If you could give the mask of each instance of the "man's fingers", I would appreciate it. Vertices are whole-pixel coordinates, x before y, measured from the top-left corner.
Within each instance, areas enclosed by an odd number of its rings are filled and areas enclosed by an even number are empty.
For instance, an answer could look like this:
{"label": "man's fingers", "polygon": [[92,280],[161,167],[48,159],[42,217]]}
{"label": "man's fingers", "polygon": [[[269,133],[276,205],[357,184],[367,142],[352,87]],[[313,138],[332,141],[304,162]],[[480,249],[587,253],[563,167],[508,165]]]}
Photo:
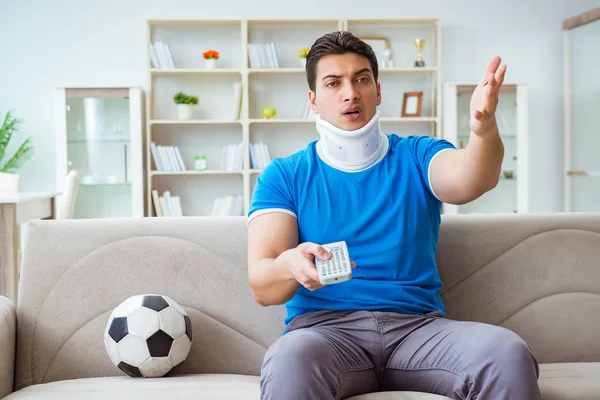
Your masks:
{"label": "man's fingers", "polygon": [[506,71],[507,68],[505,63],[504,65],[500,66],[499,70],[496,72],[495,77],[496,80],[499,86],[500,86],[503,84]]}
{"label": "man's fingers", "polygon": [[494,56],[489,62],[486,69],[483,80],[484,82],[488,79],[490,74],[494,74],[497,70],[501,62],[501,58],[498,56]]}
{"label": "man's fingers", "polygon": [[304,254],[309,255],[313,255],[322,259],[328,260],[331,256],[325,248],[315,243],[306,242],[302,244],[299,248]]}
{"label": "man's fingers", "polygon": [[307,262],[302,267],[302,272],[304,277],[300,283],[304,286],[310,290],[315,290],[323,286],[322,285],[319,280],[318,273],[315,265],[311,263]]}
{"label": "man's fingers", "polygon": [[356,267],[356,263],[355,262],[351,262],[351,268],[355,268]]}

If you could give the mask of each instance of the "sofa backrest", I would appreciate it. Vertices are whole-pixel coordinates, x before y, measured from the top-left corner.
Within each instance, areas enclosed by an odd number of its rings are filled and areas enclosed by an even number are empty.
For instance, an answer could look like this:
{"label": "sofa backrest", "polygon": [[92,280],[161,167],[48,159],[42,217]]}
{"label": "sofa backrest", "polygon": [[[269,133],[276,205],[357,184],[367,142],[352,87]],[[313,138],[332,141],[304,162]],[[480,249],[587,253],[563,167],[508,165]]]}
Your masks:
{"label": "sofa backrest", "polygon": [[[194,341],[189,357],[172,373],[233,373],[258,375],[265,350],[283,333],[284,306],[261,307],[253,300],[247,280],[247,219],[243,217],[189,217],[185,218],[158,218],[39,221],[29,224],[20,282],[16,384],[17,389],[33,384],[73,378],[123,375],[110,361],[104,348],[103,333],[110,314],[114,308],[131,295],[145,293],[165,294],[182,305],[192,318]],[[437,261],[444,284],[442,293],[449,318],[479,321],[503,326],[518,333],[528,342],[540,362],[575,361],[600,361],[600,345],[596,340],[600,307],[600,214],[524,214],[496,216],[443,216]]]}
{"label": "sofa backrest", "polygon": [[222,373],[259,374],[262,359],[267,348],[283,331],[284,307],[261,307],[253,300],[247,279],[247,219],[243,217],[198,217],[194,218],[155,218],[37,221],[29,224],[24,252],[18,304],[18,331],[16,389],[34,384],[72,378],[124,375],[110,361],[104,346],[103,334],[111,312],[124,300],[134,294],[156,293],[169,296],[183,307],[191,318],[194,341],[188,358],[171,372],[179,374],[208,372]]}
{"label": "sofa backrest", "polygon": [[445,216],[441,227],[437,254],[438,266],[444,286],[441,292],[449,319],[477,321],[502,326],[516,332],[528,343],[540,363],[600,361],[600,343],[597,338],[600,330],[600,231],[600,213],[531,213],[527,214]]}

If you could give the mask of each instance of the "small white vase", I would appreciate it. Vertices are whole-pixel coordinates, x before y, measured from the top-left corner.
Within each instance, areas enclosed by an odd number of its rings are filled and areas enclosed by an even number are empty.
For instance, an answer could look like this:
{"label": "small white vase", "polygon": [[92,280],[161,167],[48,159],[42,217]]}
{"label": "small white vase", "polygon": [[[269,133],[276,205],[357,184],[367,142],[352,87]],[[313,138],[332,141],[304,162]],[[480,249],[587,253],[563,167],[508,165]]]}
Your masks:
{"label": "small white vase", "polygon": [[301,67],[303,68],[306,68],[306,58],[302,58],[300,59],[301,63]]}
{"label": "small white vase", "polygon": [[15,173],[10,173],[0,172],[0,191],[1,197],[15,197],[19,196],[20,192],[20,175]]}
{"label": "small white vase", "polygon": [[191,119],[192,115],[193,106],[192,105],[184,104],[177,104],[177,114],[179,119],[182,120],[187,120]]}
{"label": "small white vase", "polygon": [[207,69],[215,69],[217,65],[217,59],[206,59],[205,61],[205,65]]}

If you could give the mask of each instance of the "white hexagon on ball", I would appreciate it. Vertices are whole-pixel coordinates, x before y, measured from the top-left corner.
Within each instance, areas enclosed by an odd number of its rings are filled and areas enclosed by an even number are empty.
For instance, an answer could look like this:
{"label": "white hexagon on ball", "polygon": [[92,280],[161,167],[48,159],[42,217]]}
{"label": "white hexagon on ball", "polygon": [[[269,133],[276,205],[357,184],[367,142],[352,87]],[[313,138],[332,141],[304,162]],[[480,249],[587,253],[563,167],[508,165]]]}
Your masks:
{"label": "white hexagon on ball", "polygon": [[143,338],[133,335],[128,335],[118,343],[118,348],[120,360],[134,367],[138,367],[148,359],[150,355],[146,342]]}
{"label": "white hexagon on ball", "polygon": [[161,377],[170,371],[173,367],[168,357],[159,357],[157,358],[151,357],[139,367],[139,370],[144,377],[151,378]]}
{"label": "white hexagon on ball", "polygon": [[185,334],[186,330],[186,324],[184,316],[174,307],[171,306],[165,309],[164,309],[159,312],[159,323],[160,329],[167,333],[174,339],[176,339]]}
{"label": "white hexagon on ball", "polygon": [[153,294],[131,296],[114,309],[109,318],[104,334],[104,343],[110,361],[122,371],[132,377],[160,377],[165,375],[173,368],[185,360],[189,354],[192,342],[192,325],[189,316],[175,301],[166,296]]}
{"label": "white hexagon on ball", "polygon": [[129,333],[140,337],[144,339],[147,339],[159,330],[159,313],[146,307],[139,307],[139,308],[130,313],[127,318],[128,324],[128,329]]}
{"label": "white hexagon on ball", "polygon": [[184,361],[187,357],[191,348],[191,342],[186,334],[177,339],[173,342],[169,356],[172,365],[176,366]]}

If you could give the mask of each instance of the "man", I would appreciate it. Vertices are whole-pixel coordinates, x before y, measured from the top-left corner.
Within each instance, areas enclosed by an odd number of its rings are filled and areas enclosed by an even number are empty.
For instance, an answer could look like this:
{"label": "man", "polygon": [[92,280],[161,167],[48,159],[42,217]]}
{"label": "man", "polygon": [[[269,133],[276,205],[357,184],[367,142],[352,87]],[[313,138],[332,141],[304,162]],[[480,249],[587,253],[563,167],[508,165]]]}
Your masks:
{"label": "man", "polygon": [[[435,260],[442,202],[460,204],[471,202],[497,185],[504,151],[494,114],[506,69],[495,56],[471,99],[470,137],[467,148],[458,150],[447,141],[428,137],[401,137],[380,132],[378,106],[382,101],[376,58],[370,47],[348,32],[332,32],[315,41],[308,55],[306,68],[311,108],[318,114],[316,125],[321,138],[291,156],[273,160],[258,178],[249,212],[248,235],[249,280],[255,300],[263,306],[287,304],[286,332],[268,350],[262,367],[261,387],[262,399],[342,399],[363,393],[397,390],[436,393],[456,399],[525,400],[539,399],[537,363],[525,342],[510,330],[480,323],[447,320],[439,292],[441,285]],[[329,258],[322,244],[346,240],[352,261],[353,279],[338,284],[322,286],[316,273],[315,258]]]}

